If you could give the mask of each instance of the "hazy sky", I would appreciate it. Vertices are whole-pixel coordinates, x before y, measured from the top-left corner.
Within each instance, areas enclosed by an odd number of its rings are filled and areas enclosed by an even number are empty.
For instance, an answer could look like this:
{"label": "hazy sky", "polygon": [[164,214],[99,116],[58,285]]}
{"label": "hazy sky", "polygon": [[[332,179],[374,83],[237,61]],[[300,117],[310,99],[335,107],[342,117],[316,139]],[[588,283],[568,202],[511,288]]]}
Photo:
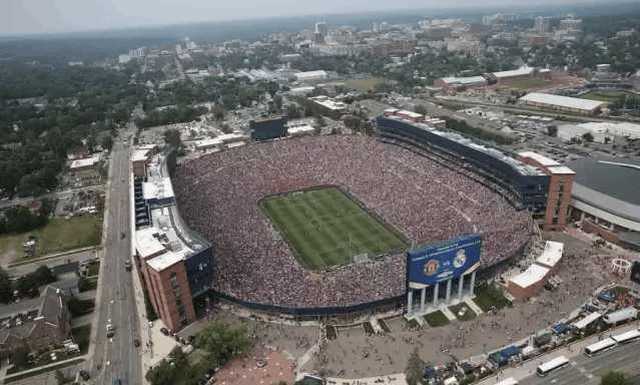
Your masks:
{"label": "hazy sky", "polygon": [[341,13],[408,8],[426,8],[440,5],[446,7],[470,5],[533,5],[543,3],[553,4],[582,3],[594,3],[595,0],[465,0],[460,1],[412,0],[399,1],[387,0],[0,0],[0,35],[13,34],[62,32],[118,28],[203,21],[229,20],[278,16]]}

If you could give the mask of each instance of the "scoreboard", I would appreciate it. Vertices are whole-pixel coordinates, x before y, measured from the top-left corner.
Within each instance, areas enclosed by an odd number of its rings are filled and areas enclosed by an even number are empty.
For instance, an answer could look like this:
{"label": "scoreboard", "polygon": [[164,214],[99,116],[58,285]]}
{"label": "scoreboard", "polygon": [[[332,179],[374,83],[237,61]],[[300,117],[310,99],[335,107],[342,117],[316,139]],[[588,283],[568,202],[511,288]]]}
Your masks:
{"label": "scoreboard", "polygon": [[461,236],[450,240],[430,245],[414,250],[409,251],[407,255],[408,277],[409,281],[429,285],[434,285],[440,282],[459,277],[479,262],[480,258],[482,241],[479,234]]}

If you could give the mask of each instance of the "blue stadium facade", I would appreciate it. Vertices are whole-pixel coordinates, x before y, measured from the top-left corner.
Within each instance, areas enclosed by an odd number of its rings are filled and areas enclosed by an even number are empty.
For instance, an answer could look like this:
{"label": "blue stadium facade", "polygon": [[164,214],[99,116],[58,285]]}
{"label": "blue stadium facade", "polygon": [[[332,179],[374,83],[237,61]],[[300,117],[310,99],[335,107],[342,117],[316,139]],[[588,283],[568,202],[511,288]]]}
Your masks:
{"label": "blue stadium facade", "polygon": [[480,182],[491,187],[506,198],[516,207],[522,209],[527,209],[535,213],[543,212],[546,206],[549,183],[549,176],[538,170],[522,163],[496,149],[477,144],[457,134],[438,130],[421,123],[416,123],[397,117],[379,116],[376,121],[378,135],[383,141],[406,147],[411,150],[426,153],[435,160],[441,160],[445,166],[454,164],[458,168],[469,170],[482,178]]}

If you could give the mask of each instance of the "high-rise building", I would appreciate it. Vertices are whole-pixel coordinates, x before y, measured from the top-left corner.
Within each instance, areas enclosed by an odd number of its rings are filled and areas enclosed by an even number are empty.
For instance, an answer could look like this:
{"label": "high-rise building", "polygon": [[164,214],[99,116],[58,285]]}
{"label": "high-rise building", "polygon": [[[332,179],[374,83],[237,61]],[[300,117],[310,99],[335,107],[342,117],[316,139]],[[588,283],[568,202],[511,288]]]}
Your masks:
{"label": "high-rise building", "polygon": [[315,35],[321,37],[323,41],[325,39],[328,34],[328,27],[326,22],[317,22],[315,25]]}
{"label": "high-rise building", "polygon": [[539,16],[534,19],[534,30],[538,33],[546,33],[550,31],[551,22],[551,18],[549,17],[548,17]]}

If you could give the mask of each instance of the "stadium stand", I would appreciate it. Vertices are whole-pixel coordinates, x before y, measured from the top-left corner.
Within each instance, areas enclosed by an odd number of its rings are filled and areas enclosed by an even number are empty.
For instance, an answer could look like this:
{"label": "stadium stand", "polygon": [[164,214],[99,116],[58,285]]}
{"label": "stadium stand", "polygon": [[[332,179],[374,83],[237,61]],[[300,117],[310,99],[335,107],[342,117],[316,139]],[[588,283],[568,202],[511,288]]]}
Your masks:
{"label": "stadium stand", "polygon": [[523,248],[531,236],[531,219],[527,212],[517,210],[499,194],[463,174],[444,167],[430,159],[399,147],[386,144],[372,137],[331,135],[303,137],[272,142],[255,143],[228,151],[206,155],[181,164],[176,172],[174,187],[182,215],[189,227],[203,235],[214,244],[216,255],[214,286],[219,295],[247,306],[302,315],[323,315],[334,314],[392,301],[402,301],[406,291],[406,259],[404,254],[382,256],[365,263],[356,263],[320,272],[307,271],[297,261],[292,251],[259,208],[258,202],[267,195],[299,190],[325,185],[335,185],[357,198],[368,209],[399,231],[415,244],[424,244],[450,239],[462,234],[477,233],[483,237],[482,268],[490,267],[508,259]]}

